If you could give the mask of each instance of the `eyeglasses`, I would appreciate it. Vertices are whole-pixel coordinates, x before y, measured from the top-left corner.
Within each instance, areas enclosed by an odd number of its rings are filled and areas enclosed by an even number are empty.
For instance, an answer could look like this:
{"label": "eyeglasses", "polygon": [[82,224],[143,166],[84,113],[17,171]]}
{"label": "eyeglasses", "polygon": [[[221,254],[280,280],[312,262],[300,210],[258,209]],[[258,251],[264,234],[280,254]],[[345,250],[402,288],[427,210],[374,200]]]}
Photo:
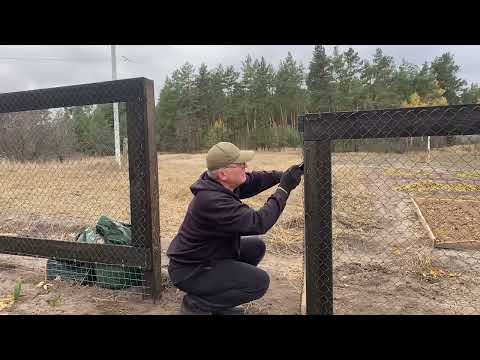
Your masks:
{"label": "eyeglasses", "polygon": [[[234,163],[234,164],[224,167],[227,168],[240,168],[244,169],[248,167],[249,166],[245,163]],[[234,165],[236,166],[231,166]]]}

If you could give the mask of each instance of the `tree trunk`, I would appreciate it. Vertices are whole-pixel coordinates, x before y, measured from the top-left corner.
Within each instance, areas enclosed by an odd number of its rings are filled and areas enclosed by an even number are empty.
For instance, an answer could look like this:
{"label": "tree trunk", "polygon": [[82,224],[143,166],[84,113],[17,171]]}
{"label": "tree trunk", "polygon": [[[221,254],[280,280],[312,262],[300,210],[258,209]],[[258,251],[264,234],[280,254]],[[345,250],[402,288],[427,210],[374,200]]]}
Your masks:
{"label": "tree trunk", "polygon": [[282,105],[280,104],[279,103],[280,109],[280,115],[281,119],[280,123],[281,123],[283,127],[285,123],[285,121],[283,113]]}

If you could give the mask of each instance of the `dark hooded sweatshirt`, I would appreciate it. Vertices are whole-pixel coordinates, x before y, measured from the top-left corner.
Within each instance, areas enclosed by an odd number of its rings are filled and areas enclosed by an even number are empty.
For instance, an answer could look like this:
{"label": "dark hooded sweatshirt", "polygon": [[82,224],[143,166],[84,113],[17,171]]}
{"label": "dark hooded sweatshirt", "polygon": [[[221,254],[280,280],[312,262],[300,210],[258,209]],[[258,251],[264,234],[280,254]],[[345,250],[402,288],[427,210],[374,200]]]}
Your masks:
{"label": "dark hooded sweatshirt", "polygon": [[204,172],[200,177],[190,188],[194,196],[188,207],[186,215],[177,235],[172,241],[167,251],[167,255],[170,259],[170,269],[177,269],[181,267],[197,267],[201,265],[209,266],[222,259],[237,259],[239,255],[240,243],[240,236],[264,234],[274,225],[285,207],[288,196],[286,192],[278,189],[270,196],[262,208],[254,210],[240,200],[251,197],[279,183],[282,172],[273,171],[269,172],[260,171],[246,174],[247,180],[233,192],[211,178]]}

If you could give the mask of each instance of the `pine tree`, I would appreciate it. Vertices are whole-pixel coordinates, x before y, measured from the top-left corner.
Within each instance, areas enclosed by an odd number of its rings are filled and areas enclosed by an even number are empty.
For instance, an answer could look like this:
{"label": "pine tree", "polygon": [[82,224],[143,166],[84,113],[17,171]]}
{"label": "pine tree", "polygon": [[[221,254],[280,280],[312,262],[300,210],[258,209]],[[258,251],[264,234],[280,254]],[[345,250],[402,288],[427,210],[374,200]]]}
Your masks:
{"label": "pine tree", "polygon": [[323,112],[332,110],[334,92],[333,81],[331,70],[330,60],[326,53],[324,46],[320,45],[315,45],[312,59],[309,65],[309,71],[306,80],[309,96],[309,111],[314,112]]}
{"label": "pine tree", "polygon": [[435,75],[430,67],[426,61],[422,67],[416,75],[414,81],[414,85],[415,91],[420,97],[425,98],[430,94],[434,93],[438,86],[438,82],[436,80]]}
{"label": "pine tree", "polygon": [[419,71],[418,66],[407,62],[404,59],[402,63],[399,67],[395,75],[395,83],[394,87],[396,91],[400,97],[402,101],[406,101],[410,95],[416,92],[415,83],[416,78]]}
{"label": "pine tree", "polygon": [[303,72],[303,65],[298,65],[289,51],[284,61],[280,61],[279,67],[274,80],[275,94],[275,101],[280,113],[279,122],[283,127],[291,126],[295,125],[295,120],[298,113],[303,109],[305,92],[302,88],[304,75]]}
{"label": "pine tree", "polygon": [[373,58],[372,64],[366,61],[362,72],[362,79],[364,86],[364,94],[363,98],[364,102],[364,107],[367,109],[376,109],[394,107],[399,105],[401,101],[401,97],[395,90],[394,86],[396,70],[393,57],[384,55],[382,50],[378,48]]}
{"label": "pine tree", "polygon": [[443,53],[440,57],[436,57],[434,61],[432,62],[431,67],[439,84],[440,88],[445,89],[445,96],[451,106],[460,103],[460,96],[464,86],[466,85],[466,81],[460,79],[457,75],[460,68],[455,63],[453,55],[449,53]]}
{"label": "pine tree", "polygon": [[362,90],[362,85],[360,81],[360,77],[362,66],[362,62],[357,52],[350,48],[346,51],[342,53],[339,52],[338,47],[335,47],[332,59],[333,76],[335,80],[335,107],[336,111],[351,111],[357,109]]}
{"label": "pine tree", "polygon": [[461,98],[461,103],[464,104],[476,104],[480,103],[480,87],[476,84],[471,84],[470,88],[465,88],[462,93]]}

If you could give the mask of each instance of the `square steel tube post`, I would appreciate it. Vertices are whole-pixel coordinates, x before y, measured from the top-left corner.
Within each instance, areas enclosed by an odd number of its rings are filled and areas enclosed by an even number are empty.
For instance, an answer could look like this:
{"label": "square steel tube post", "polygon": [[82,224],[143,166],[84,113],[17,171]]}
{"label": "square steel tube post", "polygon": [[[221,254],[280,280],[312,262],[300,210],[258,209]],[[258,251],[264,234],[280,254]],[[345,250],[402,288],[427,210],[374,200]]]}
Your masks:
{"label": "square steel tube post", "polygon": [[306,309],[307,314],[333,314],[333,274],[332,251],[332,170],[331,165],[332,141],[340,139],[390,138],[429,136],[471,135],[480,134],[480,104],[464,104],[462,105],[388,109],[348,112],[324,113],[306,113],[299,116],[299,131],[304,133],[304,149],[305,173],[304,177],[305,205],[305,253]]}
{"label": "square steel tube post", "polygon": [[306,292],[306,315],[333,315],[333,295],[332,240],[332,192],[331,169],[331,143],[329,139],[319,141],[304,141],[304,159],[305,163],[304,182],[305,226],[305,270]]}
{"label": "square steel tube post", "polygon": [[159,205],[158,170],[154,123],[155,119],[154,90],[153,81],[144,78],[142,96],[127,102],[127,121],[130,191],[131,204],[132,236],[133,245],[145,248],[147,257],[145,275],[146,286],[151,288],[154,302],[161,297],[161,247],[160,238]]}
{"label": "square steel tube post", "polygon": [[144,266],[146,285],[151,288],[154,301],[160,297],[161,286],[161,260],[159,208],[158,171],[154,123],[155,112],[153,81],[145,78],[128,79],[43,89],[0,94],[0,113],[4,113],[86,105],[125,102],[127,106],[127,121],[131,217],[133,246],[116,246],[100,244],[85,244],[10,236],[0,236],[0,252],[9,252],[43,256],[65,258],[71,256],[76,259],[84,261],[121,262],[131,266]]}

